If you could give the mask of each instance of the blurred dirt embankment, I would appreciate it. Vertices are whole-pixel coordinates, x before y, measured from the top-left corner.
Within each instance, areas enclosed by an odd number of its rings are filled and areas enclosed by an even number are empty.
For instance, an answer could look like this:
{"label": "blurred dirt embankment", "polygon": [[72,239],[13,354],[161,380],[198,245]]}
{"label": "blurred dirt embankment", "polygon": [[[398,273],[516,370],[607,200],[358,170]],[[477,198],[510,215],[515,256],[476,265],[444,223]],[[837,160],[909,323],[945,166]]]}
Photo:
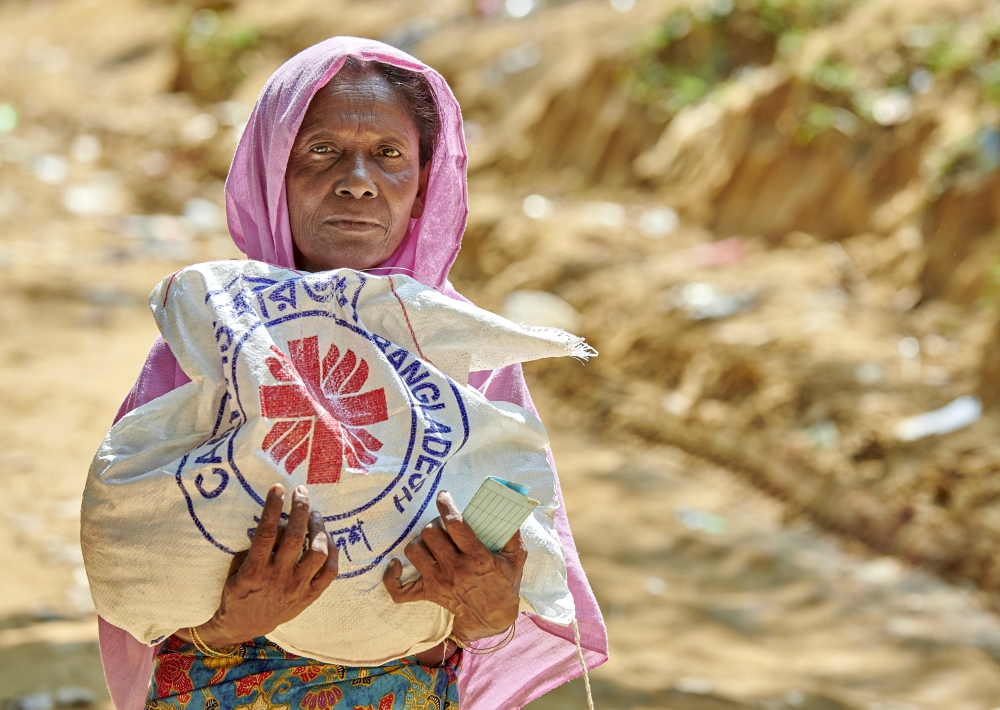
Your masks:
{"label": "blurred dirt embankment", "polygon": [[[556,293],[576,310],[583,332],[602,354],[583,375],[569,362],[533,366],[538,382],[588,417],[578,424],[674,445],[745,473],[755,484],[785,500],[788,515],[805,514],[830,528],[953,578],[971,579],[988,591],[1000,590],[997,419],[1000,382],[996,321],[1000,144],[1000,15],[995,4],[970,2],[720,2],[688,9],[673,3],[640,3],[615,24],[571,2],[538,19],[538,66],[509,77],[500,113],[464,88],[483,75],[456,42],[426,42],[421,54],[448,74],[484,135],[472,158],[473,215],[455,280],[486,307],[510,309],[513,290]],[[523,212],[494,185],[519,185],[538,193],[523,202]],[[934,418],[909,419],[959,400]]]}
{"label": "blurred dirt embankment", "polygon": [[[724,466],[781,500],[785,519],[802,517],[954,580],[969,580],[990,594],[1000,591],[995,551],[1000,540],[1000,338],[996,306],[1000,287],[1000,7],[971,0],[709,0],[507,0],[336,0],[236,1],[82,0],[6,0],[0,11],[0,397],[3,479],[14,516],[0,525],[19,545],[0,551],[0,560],[43,592],[0,599],[0,616],[30,606],[85,612],[89,603],[75,538],[79,474],[53,477],[40,504],[36,475],[88,460],[107,421],[107,399],[124,395],[155,332],[143,306],[151,285],[186,262],[239,256],[226,235],[222,187],[234,147],[261,85],[286,57],[335,33],[379,37],[420,57],[446,75],[463,107],[470,153],[471,220],[453,277],[457,287],[481,305],[523,320],[578,329],[602,354],[590,363],[533,363],[528,374],[560,428],[600,433],[603,441],[671,445]],[[930,421],[911,417],[957,402]]]}

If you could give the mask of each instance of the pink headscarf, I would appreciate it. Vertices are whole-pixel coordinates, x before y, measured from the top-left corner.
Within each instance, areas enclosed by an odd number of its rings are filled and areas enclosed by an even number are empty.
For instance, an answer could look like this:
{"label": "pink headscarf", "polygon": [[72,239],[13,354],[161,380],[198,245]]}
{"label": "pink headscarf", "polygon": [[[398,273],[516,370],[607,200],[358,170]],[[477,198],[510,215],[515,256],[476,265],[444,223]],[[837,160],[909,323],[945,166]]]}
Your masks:
{"label": "pink headscarf", "polygon": [[[452,297],[462,299],[446,278],[460,248],[468,211],[466,176],[467,159],[460,106],[442,76],[410,55],[377,41],[337,36],[306,49],[279,68],[264,87],[237,148],[226,186],[227,219],[232,239],[248,257],[288,268],[295,268],[285,189],[285,172],[290,149],[313,95],[335,75],[348,56],[377,61],[423,74],[432,87],[442,126],[434,148],[423,216],[411,220],[404,241],[380,268],[399,270]],[[522,613],[518,618],[514,640],[493,655],[466,654],[459,680],[460,701],[464,710],[503,710],[520,707],[553,688],[581,674],[572,627],[562,627]],[[144,704],[157,647],[149,647],[100,618],[101,655],[109,688],[116,710],[140,710]],[[598,605],[583,573],[558,488],[559,503],[555,523],[566,554],[569,587],[574,597],[583,652],[589,669],[608,660],[607,636]],[[189,381],[164,341],[158,337],[135,384],[117,417]],[[488,399],[515,403],[535,412],[519,366],[510,366],[494,372],[471,373],[470,386],[485,387]]]}

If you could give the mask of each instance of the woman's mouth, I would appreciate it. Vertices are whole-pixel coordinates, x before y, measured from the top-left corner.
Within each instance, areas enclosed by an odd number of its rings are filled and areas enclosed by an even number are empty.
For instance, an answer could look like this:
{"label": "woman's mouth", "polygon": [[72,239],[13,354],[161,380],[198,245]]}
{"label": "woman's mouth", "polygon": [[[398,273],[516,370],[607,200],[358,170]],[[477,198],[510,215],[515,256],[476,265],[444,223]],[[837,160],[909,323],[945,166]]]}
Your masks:
{"label": "woman's mouth", "polygon": [[343,216],[329,219],[325,222],[335,229],[342,232],[368,232],[382,230],[383,228],[382,224],[376,220],[367,218]]}

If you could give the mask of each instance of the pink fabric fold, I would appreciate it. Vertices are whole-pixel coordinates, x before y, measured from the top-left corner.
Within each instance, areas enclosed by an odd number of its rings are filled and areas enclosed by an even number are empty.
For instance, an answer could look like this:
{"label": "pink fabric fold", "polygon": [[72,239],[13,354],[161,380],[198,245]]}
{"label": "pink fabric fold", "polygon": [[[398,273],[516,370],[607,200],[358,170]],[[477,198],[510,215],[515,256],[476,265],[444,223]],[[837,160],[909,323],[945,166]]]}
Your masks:
{"label": "pink fabric fold", "polygon": [[[335,37],[302,51],[277,70],[262,90],[236,151],[226,186],[227,221],[233,240],[248,257],[288,268],[295,268],[284,183],[285,170],[291,146],[313,95],[337,73],[347,56],[380,61],[424,74],[431,86],[441,119],[441,131],[436,141],[423,216],[411,221],[401,246],[375,271],[405,273],[454,298],[465,300],[448,282],[448,273],[460,248],[468,212],[466,173],[467,159],[460,106],[442,76],[414,58],[385,44],[361,38]],[[466,655],[459,681],[462,710],[505,710],[520,707],[549,690],[581,674],[572,626],[563,627],[524,613],[518,619],[514,641],[493,655]],[[100,618],[100,644],[106,679],[116,710],[139,710],[143,708],[157,647],[150,647]],[[556,488],[560,506],[556,514],[556,527],[565,551],[570,589],[576,604],[578,624],[587,667],[596,667],[608,659],[607,635],[601,614],[581,566],[564,509],[561,491]],[[138,379],[118,413],[118,417],[190,381],[163,340],[156,339]],[[490,400],[511,402],[536,412],[519,365],[496,371],[472,373],[469,383],[479,389],[489,381],[485,394]]]}

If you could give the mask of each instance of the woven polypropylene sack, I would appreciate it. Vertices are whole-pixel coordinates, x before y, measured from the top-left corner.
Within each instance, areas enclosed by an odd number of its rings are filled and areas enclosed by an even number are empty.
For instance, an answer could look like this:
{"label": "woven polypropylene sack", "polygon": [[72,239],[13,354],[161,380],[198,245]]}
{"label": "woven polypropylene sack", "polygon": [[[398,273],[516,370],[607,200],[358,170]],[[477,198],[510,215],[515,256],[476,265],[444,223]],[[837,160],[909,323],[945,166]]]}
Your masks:
{"label": "woven polypropylene sack", "polygon": [[203,623],[214,615],[233,555],[248,548],[270,485],[307,486],[313,507],[321,511],[339,556],[339,578],[297,618],[280,626],[268,637],[290,652],[345,665],[377,665],[433,647],[449,635],[453,616],[432,602],[395,605],[381,583],[384,568],[436,514],[435,493],[447,489],[463,507],[486,477],[494,475],[527,485],[540,505],[521,529],[528,554],[520,593],[525,607],[547,620],[568,625],[575,615],[566,581],[565,560],[552,520],[557,503],[554,474],[546,459],[548,439],[539,419],[517,405],[489,401],[467,383],[468,373],[544,357],[594,355],[582,340],[563,331],[520,326],[471,305],[453,300],[405,276],[372,276],[346,269],[306,275],[253,261],[226,261],[192,266],[161,282],[149,299],[160,331],[191,382],[128,413],[109,431],[90,468],[83,504],[81,541],[97,613],[149,645],[178,629]]}

